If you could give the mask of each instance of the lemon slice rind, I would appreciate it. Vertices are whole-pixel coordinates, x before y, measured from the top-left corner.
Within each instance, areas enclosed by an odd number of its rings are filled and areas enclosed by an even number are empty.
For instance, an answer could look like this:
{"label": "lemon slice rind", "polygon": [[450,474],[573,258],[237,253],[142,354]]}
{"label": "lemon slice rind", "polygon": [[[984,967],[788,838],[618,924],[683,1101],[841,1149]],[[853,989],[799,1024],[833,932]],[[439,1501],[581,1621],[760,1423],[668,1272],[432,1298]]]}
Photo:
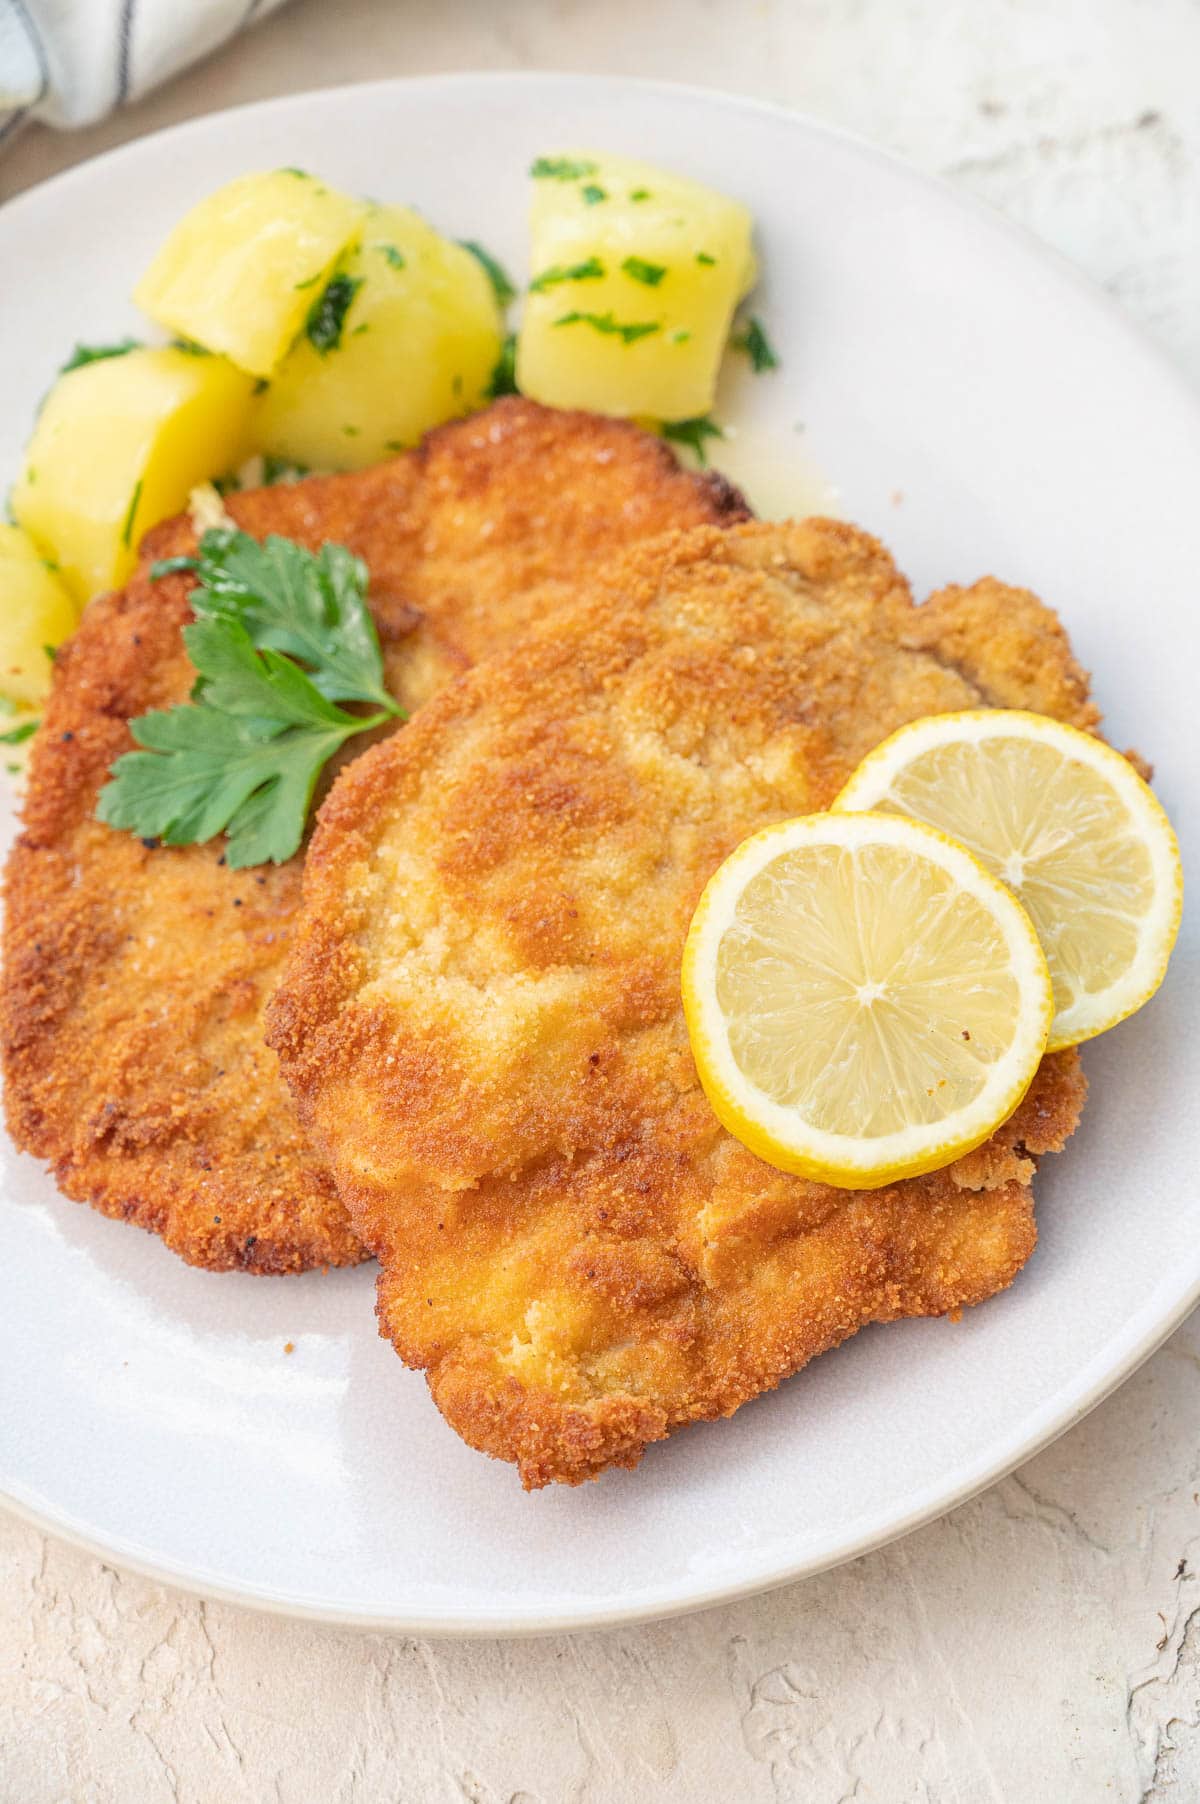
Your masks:
{"label": "lemon slice rind", "polygon": [[[846,1189],[875,1188],[944,1167],[984,1142],[1015,1111],[1038,1069],[1053,1013],[1053,993],[1045,958],[1029,917],[1007,887],[961,846],[940,832],[899,814],[813,814],[765,828],[741,844],[709,881],[696,910],[685,946],[682,970],[684,1010],[701,1085],[720,1122],[744,1145],[777,1168]],[[715,980],[718,947],[734,923],[738,902],[748,884],[782,854],[806,844],[860,849],[869,844],[899,846],[938,865],[962,889],[982,904],[1000,930],[1019,997],[1009,1048],[994,1063],[978,1096],[967,1106],[936,1120],[873,1137],[828,1131],[770,1097],[742,1072],[734,1055]]]}
{"label": "lemon slice rind", "polygon": [[1127,759],[1102,739],[1046,716],[1020,710],[980,709],[924,718],[899,729],[865,757],[833,804],[834,811],[886,810],[895,805],[891,795],[897,777],[922,753],[954,742],[978,744],[990,738],[1019,737],[1051,745],[1066,758],[1075,757],[1108,782],[1140,831],[1138,836],[1150,859],[1154,899],[1140,929],[1136,956],[1112,984],[1076,999],[1054,1016],[1046,1050],[1055,1051],[1087,1041],[1132,1015],[1153,996],[1162,982],[1180,925],[1183,884],[1178,841],[1161,803]]}

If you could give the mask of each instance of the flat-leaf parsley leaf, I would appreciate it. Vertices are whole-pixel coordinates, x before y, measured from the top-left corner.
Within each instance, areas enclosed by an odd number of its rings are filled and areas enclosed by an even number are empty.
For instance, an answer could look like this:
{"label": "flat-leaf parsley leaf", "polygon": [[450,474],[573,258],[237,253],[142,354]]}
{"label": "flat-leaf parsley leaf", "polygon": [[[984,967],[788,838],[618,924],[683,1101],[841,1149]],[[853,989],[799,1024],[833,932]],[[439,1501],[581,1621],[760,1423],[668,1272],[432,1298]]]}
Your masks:
{"label": "flat-leaf parsley leaf", "polygon": [[[225,832],[231,868],[292,857],[302,840],[313,791],[323,766],[349,737],[405,715],[385,690],[378,638],[365,602],[367,570],[346,548],[328,544],[316,555],[281,537],[259,543],[238,530],[220,529],[203,534],[196,558],[174,558],[152,567],[154,577],[185,568],[199,579],[190,597],[196,618],[182,636],[198,675],[191,702],[132,720],[131,732],[140,749],[118,758],[96,806],[100,820],[173,845],[200,843]],[[377,711],[363,717],[337,704],[352,701],[374,703]]]}
{"label": "flat-leaf parsley leaf", "polygon": [[364,563],[343,546],[326,543],[316,555],[289,539],[271,534],[261,543],[238,529],[220,528],[204,533],[196,557],[171,559],[151,566],[153,576],[180,569],[194,571],[198,582],[189,599],[196,617],[233,619],[246,627],[256,647],[277,650],[305,662],[320,693],[334,701],[368,701],[387,708],[395,707],[383,683],[382,661],[375,626],[365,603],[368,574]]}

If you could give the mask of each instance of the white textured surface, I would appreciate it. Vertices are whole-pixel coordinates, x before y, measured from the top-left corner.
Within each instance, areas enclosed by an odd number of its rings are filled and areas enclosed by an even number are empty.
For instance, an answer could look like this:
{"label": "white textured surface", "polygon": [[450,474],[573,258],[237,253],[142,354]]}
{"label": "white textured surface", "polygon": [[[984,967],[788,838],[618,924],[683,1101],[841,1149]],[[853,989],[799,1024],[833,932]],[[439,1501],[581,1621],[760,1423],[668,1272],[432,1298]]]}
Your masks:
{"label": "white textured surface", "polygon": [[[180,1599],[0,1518],[0,1804],[183,1804],[387,1800],[387,1804],[550,1804],[651,1798],[938,1804],[1192,1804],[1200,1785],[1200,1326],[1195,1319],[1115,1397],[1018,1475],[897,1547],[785,1592],[659,1627],[524,1644],[454,1644],[362,1637]],[[530,4],[304,0],[207,68],[120,120],[69,141],[31,132],[0,161],[0,193],[10,193],[120,138],[223,104],[330,81],[458,67],[566,67],[674,77],[781,99],[865,134],[966,185],[1030,226],[1115,292],[1195,378],[1200,377],[1200,9],[1188,1],[853,0],[745,5],[736,0]]]}

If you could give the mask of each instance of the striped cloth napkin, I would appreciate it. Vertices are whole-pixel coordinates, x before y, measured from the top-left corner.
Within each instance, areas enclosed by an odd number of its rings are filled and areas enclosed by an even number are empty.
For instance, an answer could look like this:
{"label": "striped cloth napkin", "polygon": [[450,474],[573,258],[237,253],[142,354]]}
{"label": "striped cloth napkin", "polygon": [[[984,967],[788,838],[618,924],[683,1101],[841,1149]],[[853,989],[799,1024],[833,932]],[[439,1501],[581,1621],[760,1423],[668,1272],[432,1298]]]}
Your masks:
{"label": "striped cloth napkin", "polygon": [[284,0],[0,0],[0,147],[10,141],[25,121],[35,118],[58,127],[81,127],[142,94],[277,8]]}

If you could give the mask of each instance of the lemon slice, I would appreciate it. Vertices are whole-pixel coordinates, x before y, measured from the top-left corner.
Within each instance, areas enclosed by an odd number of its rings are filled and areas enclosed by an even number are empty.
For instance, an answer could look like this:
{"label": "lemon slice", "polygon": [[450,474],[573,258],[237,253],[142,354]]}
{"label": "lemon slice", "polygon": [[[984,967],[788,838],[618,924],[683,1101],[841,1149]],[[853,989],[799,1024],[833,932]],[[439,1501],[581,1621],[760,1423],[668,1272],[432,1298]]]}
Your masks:
{"label": "lemon slice", "polygon": [[1039,1065],[1054,1008],[1049,973],[1033,927],[1021,905],[969,853],[942,834],[897,815],[864,813],[808,815],[767,829],[744,842],[717,872],[703,893],[686,941],[682,975],[684,1009],[701,1082],[721,1123],[760,1157],[779,1168],[847,1188],[869,1188],[941,1167],[984,1141],[1016,1108]]}
{"label": "lemon slice", "polygon": [[1183,875],[1177,841],[1162,806],[1125,758],[1099,739],[1046,717],[1020,711],[980,710],[926,718],[900,729],[866,757],[837,800],[834,808],[894,811],[933,825],[959,841],[1019,896],[1038,930],[1054,983],[1056,1013],[1049,1037],[1050,1051],[1079,1043],[1116,1024],[1147,1002],[1162,982],[1180,923]]}

